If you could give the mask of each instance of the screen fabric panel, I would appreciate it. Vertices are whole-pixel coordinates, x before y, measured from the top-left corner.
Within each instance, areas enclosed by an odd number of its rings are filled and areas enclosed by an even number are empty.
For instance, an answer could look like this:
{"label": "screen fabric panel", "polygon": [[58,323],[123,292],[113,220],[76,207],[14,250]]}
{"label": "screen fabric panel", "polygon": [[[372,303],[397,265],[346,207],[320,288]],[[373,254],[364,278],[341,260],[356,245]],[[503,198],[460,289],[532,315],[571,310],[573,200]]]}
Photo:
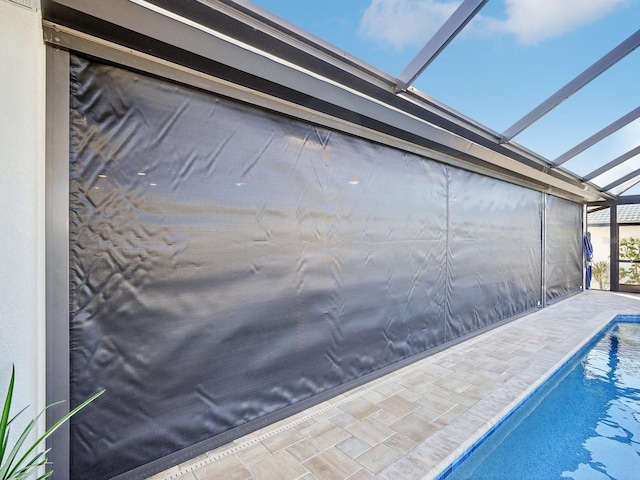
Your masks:
{"label": "screen fabric panel", "polygon": [[583,278],[582,255],[583,207],[581,205],[547,194],[546,199],[546,299],[550,303],[581,290]]}
{"label": "screen fabric panel", "polygon": [[[308,400],[538,306],[541,292],[541,210],[542,194],[215,95],[71,55],[70,126],[70,380],[72,405],[79,403],[101,387],[108,392],[71,420],[71,478],[104,479],[129,472],[170,454],[216,445],[235,431]],[[547,217],[560,219],[549,201]]]}
{"label": "screen fabric panel", "polygon": [[71,465],[73,478],[109,478],[228,431],[441,344],[444,336],[444,302],[446,230],[446,171],[445,166],[369,142],[164,81],[73,57],[71,65],[70,166],[71,376],[72,404],[77,404],[100,387],[108,390],[96,403],[73,419],[71,427]]}
{"label": "screen fabric panel", "polygon": [[500,319],[508,318],[535,308],[540,304],[542,243],[541,194],[509,183],[457,169],[451,169],[449,195],[448,283],[447,289],[451,296],[448,306],[446,341],[488,326]]}

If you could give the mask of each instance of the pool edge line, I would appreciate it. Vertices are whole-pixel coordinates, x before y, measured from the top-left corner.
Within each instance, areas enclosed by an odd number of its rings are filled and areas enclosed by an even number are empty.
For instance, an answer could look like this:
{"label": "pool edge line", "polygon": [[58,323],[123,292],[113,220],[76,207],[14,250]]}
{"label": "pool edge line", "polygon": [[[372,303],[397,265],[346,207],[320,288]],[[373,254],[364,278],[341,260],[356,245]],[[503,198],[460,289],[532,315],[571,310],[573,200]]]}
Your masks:
{"label": "pool edge line", "polygon": [[583,348],[600,333],[609,327],[620,318],[629,317],[638,317],[638,314],[628,313],[620,313],[620,310],[613,310],[600,313],[597,317],[597,326],[581,341],[520,394],[482,427],[471,437],[443,459],[422,478],[426,480],[441,480],[476,449],[481,443],[523,403],[537,391],[565,365]]}

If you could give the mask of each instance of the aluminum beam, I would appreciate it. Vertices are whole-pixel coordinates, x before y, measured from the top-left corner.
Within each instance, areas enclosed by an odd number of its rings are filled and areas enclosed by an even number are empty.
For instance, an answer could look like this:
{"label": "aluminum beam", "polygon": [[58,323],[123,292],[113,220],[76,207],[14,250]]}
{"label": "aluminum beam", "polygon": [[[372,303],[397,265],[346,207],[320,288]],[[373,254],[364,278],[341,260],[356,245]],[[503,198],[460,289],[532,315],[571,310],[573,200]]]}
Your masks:
{"label": "aluminum beam", "polygon": [[636,204],[640,204],[640,195],[635,194],[637,195],[631,195],[623,196],[618,198],[615,203],[618,205]]}
{"label": "aluminum beam", "polygon": [[425,45],[399,76],[397,85],[394,90],[398,92],[406,91],[413,82],[433,61],[476,15],[489,0],[464,0],[463,2]]}
{"label": "aluminum beam", "polygon": [[619,229],[617,219],[617,205],[613,204],[610,208],[610,284],[610,291],[619,291]]}
{"label": "aluminum beam", "polygon": [[509,141],[576,92],[634,50],[640,45],[640,30],[638,30],[560,89],[544,101],[502,133],[501,143],[505,143]]}
{"label": "aluminum beam", "polygon": [[604,187],[603,186],[603,190],[608,191],[629,181],[640,176],[640,169],[637,169]]}
{"label": "aluminum beam", "polygon": [[640,153],[640,145],[636,147],[604,165],[586,175],[583,180],[585,181],[589,181],[606,172],[630,159],[634,157]]}
{"label": "aluminum beam", "polygon": [[[46,50],[46,169],[45,192],[46,198],[45,217],[46,247],[46,348],[47,368],[46,403],[53,406],[46,411],[47,429],[70,410],[69,403],[53,404],[70,399],[69,375],[69,171],[69,52],[48,46]],[[70,427],[67,421],[47,441],[47,448],[54,446],[49,454],[49,460],[55,464],[54,480],[69,478],[70,445],[69,438]],[[47,470],[52,470],[49,464]]]}
{"label": "aluminum beam", "polygon": [[553,166],[555,167],[559,166],[592,146],[628,124],[640,117],[640,107],[638,107],[633,110],[574,147],[558,157],[553,162]]}

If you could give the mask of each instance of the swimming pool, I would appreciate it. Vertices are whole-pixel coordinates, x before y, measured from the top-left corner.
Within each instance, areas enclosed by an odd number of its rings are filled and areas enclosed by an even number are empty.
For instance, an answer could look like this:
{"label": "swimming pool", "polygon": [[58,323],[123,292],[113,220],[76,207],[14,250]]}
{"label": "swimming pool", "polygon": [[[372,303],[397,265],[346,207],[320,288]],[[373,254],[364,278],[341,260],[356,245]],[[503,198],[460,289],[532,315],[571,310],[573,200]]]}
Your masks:
{"label": "swimming pool", "polygon": [[447,480],[470,479],[610,479],[623,480],[640,478],[640,317],[618,317],[517,408],[438,478]]}

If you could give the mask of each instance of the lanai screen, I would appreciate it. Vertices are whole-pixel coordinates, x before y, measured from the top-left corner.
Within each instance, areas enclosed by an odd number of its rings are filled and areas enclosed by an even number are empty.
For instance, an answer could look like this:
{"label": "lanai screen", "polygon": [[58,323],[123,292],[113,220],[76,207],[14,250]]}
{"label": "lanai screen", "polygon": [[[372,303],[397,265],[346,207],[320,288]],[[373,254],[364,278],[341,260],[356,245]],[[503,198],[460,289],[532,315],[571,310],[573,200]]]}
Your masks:
{"label": "lanai screen", "polygon": [[137,476],[152,461],[179,452],[193,455],[228,440],[235,434],[295,406],[477,330],[537,307],[541,296],[542,208],[543,194],[197,90],[72,56],[70,123],[70,347],[72,404],[77,404],[99,388],[107,388],[106,394],[72,420],[71,431],[71,469],[73,478],[104,479],[135,470]]}
{"label": "lanai screen", "polygon": [[575,232],[582,232],[583,227],[582,222],[583,215],[582,206],[566,200],[551,196],[546,197],[546,268],[547,272],[546,279],[546,296],[548,302],[552,302],[581,289],[583,276],[582,263],[583,256],[582,251],[582,237]]}

